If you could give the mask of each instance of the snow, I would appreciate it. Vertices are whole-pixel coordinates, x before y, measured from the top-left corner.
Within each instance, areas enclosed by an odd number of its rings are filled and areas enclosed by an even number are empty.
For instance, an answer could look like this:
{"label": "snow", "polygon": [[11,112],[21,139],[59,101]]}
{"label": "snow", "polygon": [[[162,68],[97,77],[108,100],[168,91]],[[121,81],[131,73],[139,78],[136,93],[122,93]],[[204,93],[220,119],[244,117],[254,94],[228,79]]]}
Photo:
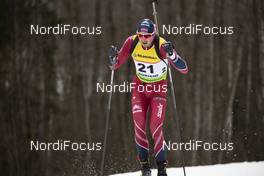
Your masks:
{"label": "snow", "polygon": [[[202,166],[186,167],[186,176],[238,176],[263,176],[264,172],[264,161],[259,161],[261,162],[244,162],[238,163],[220,164],[216,165]],[[168,168],[167,171],[168,176],[183,176],[183,169],[181,168]],[[140,171],[136,172],[133,172],[121,174],[116,174],[113,176],[140,176]],[[152,176],[156,176],[158,174],[157,173],[156,169],[152,169]]]}

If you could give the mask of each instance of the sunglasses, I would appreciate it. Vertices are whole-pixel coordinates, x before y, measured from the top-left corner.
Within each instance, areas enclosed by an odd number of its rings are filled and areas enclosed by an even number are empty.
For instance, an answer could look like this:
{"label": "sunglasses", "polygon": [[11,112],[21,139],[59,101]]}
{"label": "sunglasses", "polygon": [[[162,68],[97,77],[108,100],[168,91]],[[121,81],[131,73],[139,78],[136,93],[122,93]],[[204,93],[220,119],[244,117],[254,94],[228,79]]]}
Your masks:
{"label": "sunglasses", "polygon": [[139,33],[137,34],[139,38],[146,38],[146,39],[151,37],[153,34],[141,34]]}

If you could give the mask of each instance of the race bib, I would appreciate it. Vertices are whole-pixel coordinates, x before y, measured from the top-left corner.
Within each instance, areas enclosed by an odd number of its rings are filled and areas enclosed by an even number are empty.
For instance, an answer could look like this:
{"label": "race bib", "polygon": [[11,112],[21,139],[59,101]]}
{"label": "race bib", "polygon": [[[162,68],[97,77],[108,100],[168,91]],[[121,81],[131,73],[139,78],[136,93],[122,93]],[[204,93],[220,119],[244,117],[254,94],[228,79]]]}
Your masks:
{"label": "race bib", "polygon": [[142,62],[134,60],[135,65],[136,69],[136,73],[140,80],[141,80],[144,82],[154,82],[159,81],[163,79],[166,79],[167,71],[167,66],[166,64],[168,63],[167,59],[165,59],[163,60],[167,63],[165,64],[161,59],[159,62],[155,63],[150,63]]}

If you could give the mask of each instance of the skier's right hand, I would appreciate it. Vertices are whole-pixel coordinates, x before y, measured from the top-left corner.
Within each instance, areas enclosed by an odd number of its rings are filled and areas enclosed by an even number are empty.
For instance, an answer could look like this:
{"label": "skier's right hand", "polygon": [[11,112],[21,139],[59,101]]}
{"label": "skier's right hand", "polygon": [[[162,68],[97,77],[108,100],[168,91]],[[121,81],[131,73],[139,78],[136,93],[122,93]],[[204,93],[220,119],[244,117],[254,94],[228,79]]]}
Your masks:
{"label": "skier's right hand", "polygon": [[110,67],[114,66],[117,62],[117,60],[118,52],[119,52],[117,47],[116,47],[112,45],[109,50],[109,57]]}

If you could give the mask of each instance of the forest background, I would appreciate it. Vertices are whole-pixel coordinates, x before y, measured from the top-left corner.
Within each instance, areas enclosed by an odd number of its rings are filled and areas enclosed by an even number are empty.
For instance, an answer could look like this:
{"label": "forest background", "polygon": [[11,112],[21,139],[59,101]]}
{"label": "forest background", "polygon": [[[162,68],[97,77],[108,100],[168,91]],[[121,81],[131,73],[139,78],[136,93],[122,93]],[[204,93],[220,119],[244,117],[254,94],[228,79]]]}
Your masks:
{"label": "forest background", "polygon": [[[50,142],[60,139],[81,142],[102,142],[105,128],[106,109],[108,94],[96,92],[96,83],[109,83],[110,73],[108,66],[108,47],[113,44],[120,47],[127,37],[135,33],[137,24],[143,18],[153,18],[151,2],[139,0],[56,0],[1,0],[0,5],[0,123],[1,148],[0,167],[1,175],[11,176],[50,175],[67,176],[96,175],[99,171],[101,159],[101,151],[30,151],[30,140]],[[264,160],[264,58],[264,5],[262,0],[223,0],[162,0],[157,7],[160,25],[185,26],[192,24],[200,24],[208,26],[233,26],[234,34],[230,35],[178,35],[160,34],[165,38],[173,42],[177,51],[187,62],[190,70],[187,75],[181,75],[178,71],[173,71],[179,116],[181,120],[181,130],[183,141],[198,140],[213,142],[234,142],[234,151],[206,151],[202,150],[185,152],[186,165],[190,166],[243,161],[257,161]],[[113,98],[105,170],[106,174],[137,170],[139,166],[136,156],[130,106],[130,93],[114,93]],[[30,35],[30,24],[46,26],[54,26],[58,24],[67,24],[79,26],[102,26],[102,35]],[[171,95],[168,93],[168,108],[164,128],[166,140],[177,141],[176,117],[173,111]],[[133,63],[130,59],[115,75],[115,84],[130,82],[135,72]],[[169,152],[169,167],[181,165],[178,152]]]}

